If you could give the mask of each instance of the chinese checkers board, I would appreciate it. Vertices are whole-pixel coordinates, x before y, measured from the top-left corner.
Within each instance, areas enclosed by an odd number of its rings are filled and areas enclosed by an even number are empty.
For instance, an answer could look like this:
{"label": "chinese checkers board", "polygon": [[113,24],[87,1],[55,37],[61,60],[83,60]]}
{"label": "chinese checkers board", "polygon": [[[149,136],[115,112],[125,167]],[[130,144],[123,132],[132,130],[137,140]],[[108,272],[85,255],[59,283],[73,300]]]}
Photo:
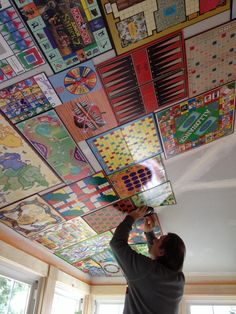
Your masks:
{"label": "chinese checkers board", "polygon": [[185,98],[188,96],[187,79],[187,74],[182,32],[177,32],[162,38],[122,56],[115,57],[97,66],[97,68],[111,105],[119,124],[127,122],[145,114],[152,112],[158,108],[172,103]]}
{"label": "chinese checkers board", "polygon": [[117,53],[121,54],[148,43],[165,35],[193,24],[214,15],[230,9],[230,0],[221,1],[217,0],[210,1],[202,0],[136,0],[132,1],[116,0],[102,0],[103,9],[111,32]]}
{"label": "chinese checkers board", "polygon": [[88,61],[74,67],[52,76],[50,80],[56,91],[63,103],[56,109],[57,113],[67,127],[72,136],[77,143],[88,138],[96,135],[117,126],[117,122],[99,78],[92,61]]}
{"label": "chinese checkers board", "polygon": [[45,74],[42,73],[26,79],[15,84],[0,90],[0,109],[13,123],[17,123],[24,120],[34,116],[40,113],[51,109],[56,106],[61,104],[61,102],[51,85]]}
{"label": "chinese checkers board", "polygon": [[235,20],[212,29],[186,40],[185,42],[186,46],[186,54],[188,71],[189,91],[189,97],[193,97],[206,91],[208,91],[216,87],[235,80],[236,78],[236,20]]}
{"label": "chinese checkers board", "polygon": [[0,84],[3,82],[41,65],[45,63],[43,58],[36,46],[31,35],[25,26],[19,14],[16,10],[11,1],[5,0],[7,1],[1,1],[0,14]]}
{"label": "chinese checkers board", "polygon": [[169,158],[183,152],[210,142],[227,135],[233,133],[235,105],[235,83],[230,83],[228,84],[181,103],[159,112],[156,114],[160,130],[166,157]]}
{"label": "chinese checkers board", "polygon": [[16,3],[23,17],[33,34],[35,38],[48,60],[54,71],[58,72],[96,56],[111,49],[111,45],[100,9],[96,0],[60,1],[54,0],[50,1],[40,0],[15,0]]}

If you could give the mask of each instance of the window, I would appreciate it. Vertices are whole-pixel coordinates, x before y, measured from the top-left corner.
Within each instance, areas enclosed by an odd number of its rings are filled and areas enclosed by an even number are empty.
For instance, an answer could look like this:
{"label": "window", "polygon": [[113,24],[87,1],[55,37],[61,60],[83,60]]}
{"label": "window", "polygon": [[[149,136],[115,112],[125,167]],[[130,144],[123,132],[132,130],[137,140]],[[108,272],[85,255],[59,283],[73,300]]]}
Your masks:
{"label": "window", "polygon": [[95,314],[123,314],[124,306],[124,301],[122,300],[96,300],[95,303]]}
{"label": "window", "polygon": [[36,311],[38,306],[41,283],[40,277],[22,268],[12,264],[7,261],[0,259],[0,314],[32,314]]}
{"label": "window", "polygon": [[82,314],[82,308],[83,302],[82,295],[74,290],[73,291],[65,289],[67,288],[65,287],[60,287],[56,286],[53,301],[52,309],[51,314]]}
{"label": "window", "polygon": [[236,314],[236,306],[222,305],[190,305],[190,313],[193,314]]}
{"label": "window", "polygon": [[0,275],[0,314],[23,314],[27,313],[28,303],[31,289],[31,285],[28,284],[23,282],[17,281],[7,277]]}

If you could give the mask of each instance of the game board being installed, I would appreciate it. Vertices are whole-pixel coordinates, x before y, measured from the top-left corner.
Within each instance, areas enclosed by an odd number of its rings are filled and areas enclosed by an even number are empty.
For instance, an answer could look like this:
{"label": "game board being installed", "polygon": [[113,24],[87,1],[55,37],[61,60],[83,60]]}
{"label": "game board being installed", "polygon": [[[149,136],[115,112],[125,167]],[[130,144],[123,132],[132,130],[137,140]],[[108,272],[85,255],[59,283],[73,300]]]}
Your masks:
{"label": "game board being installed", "polygon": [[0,84],[3,82],[28,71],[41,65],[45,63],[41,53],[37,48],[30,33],[27,29],[22,20],[19,14],[11,1],[6,0],[1,2],[0,13],[0,47],[1,45],[0,54]]}
{"label": "game board being installed", "polygon": [[116,172],[108,176],[109,179],[117,193],[121,199],[129,197],[142,191],[148,190],[161,184],[167,181],[167,178],[163,163],[160,154],[152,158],[147,159],[139,163]]}
{"label": "game board being installed", "polygon": [[168,108],[155,114],[156,115],[164,147],[164,151],[167,158],[169,158],[186,151],[200,146],[232,133],[234,128],[235,100],[235,82],[233,82],[210,91]]}
{"label": "game board being installed", "polygon": [[126,54],[113,58],[98,65],[97,69],[99,73],[113,110],[120,125],[124,123],[146,114],[152,112],[158,108],[172,103],[185,98],[188,96],[187,79],[187,72],[186,68],[182,32],[175,32],[168,36],[162,38]]}
{"label": "game board being installed", "polygon": [[185,42],[186,48],[186,53],[188,72],[189,97],[193,97],[216,87],[235,80],[236,78],[236,20],[231,21],[231,22],[224,24],[212,29],[186,40]]}
{"label": "game board being installed", "polygon": [[80,1],[52,0],[48,1],[42,0],[15,0],[16,3],[23,17],[49,62],[55,72],[58,72],[96,56],[111,49],[111,45],[102,15],[96,0],[86,1],[82,0]]}
{"label": "game board being installed", "polygon": [[18,128],[48,163],[57,173],[65,183],[71,183],[84,178],[94,173],[94,171],[80,149],[71,138],[69,133],[53,109],[42,114],[36,116],[18,124],[17,125]]}
{"label": "game board being installed", "polygon": [[61,183],[61,181],[36,153],[27,142],[23,139],[4,117],[0,115],[0,190],[0,207],[3,207],[9,204],[17,201],[49,188]]}
{"label": "game board being installed", "polygon": [[76,142],[79,142],[93,136],[103,132],[113,127],[117,126],[117,122],[101,83],[92,61],[89,61],[84,63],[50,77],[51,82],[63,103],[56,110],[58,114],[70,132]]}
{"label": "game board being installed", "polygon": [[61,102],[50,83],[45,74],[42,73],[26,79],[15,84],[0,90],[0,109],[13,123],[17,123],[26,119],[53,108],[61,103]]}
{"label": "game board being installed", "polygon": [[120,54],[124,53],[165,35],[172,32],[186,27],[214,15],[229,9],[230,7],[230,0],[215,0],[211,1],[201,0],[138,0],[131,1],[114,0],[102,0],[103,9],[111,32],[117,53]]}

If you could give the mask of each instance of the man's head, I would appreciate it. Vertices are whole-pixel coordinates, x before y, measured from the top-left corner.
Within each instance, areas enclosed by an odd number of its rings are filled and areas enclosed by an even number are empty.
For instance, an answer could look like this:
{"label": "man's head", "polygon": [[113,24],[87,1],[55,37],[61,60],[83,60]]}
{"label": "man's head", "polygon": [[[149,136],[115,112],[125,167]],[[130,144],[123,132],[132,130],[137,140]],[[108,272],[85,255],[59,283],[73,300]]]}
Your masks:
{"label": "man's head", "polygon": [[185,250],[185,245],[182,239],[177,235],[173,233],[167,233],[169,234],[154,239],[153,244],[149,251],[151,257],[170,269],[175,270],[173,271],[178,271],[182,270],[185,254],[186,248]]}

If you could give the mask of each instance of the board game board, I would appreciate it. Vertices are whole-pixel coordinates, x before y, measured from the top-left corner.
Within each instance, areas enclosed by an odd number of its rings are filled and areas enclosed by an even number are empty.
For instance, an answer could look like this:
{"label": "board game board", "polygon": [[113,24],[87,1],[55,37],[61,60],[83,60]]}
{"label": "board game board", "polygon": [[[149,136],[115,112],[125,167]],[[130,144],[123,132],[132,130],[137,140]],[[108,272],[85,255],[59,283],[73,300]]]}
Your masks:
{"label": "board game board", "polygon": [[13,203],[21,199],[29,196],[61,183],[61,181],[28,144],[6,120],[3,116],[0,115],[0,207],[3,207],[11,203]]}
{"label": "board game board", "polygon": [[54,110],[49,111],[17,124],[18,128],[31,143],[39,152],[52,168],[54,168],[58,175],[68,184],[84,178],[94,173],[92,168],[84,156],[82,152],[72,139],[66,128],[58,117]]}
{"label": "board game board", "polygon": [[99,73],[110,102],[117,119],[120,124],[151,112],[162,106],[170,104],[178,100],[186,98],[188,94],[187,81],[187,72],[186,68],[182,32],[177,32],[141,47],[121,56],[115,57],[98,65],[97,69]]}
{"label": "board game board", "polygon": [[51,227],[45,231],[38,233],[31,238],[31,240],[34,240],[41,244],[45,247],[52,251],[60,250],[68,246],[72,245],[96,235],[95,231],[87,225],[85,221],[80,217],[74,219],[55,226],[51,228]]}
{"label": "board game board", "polygon": [[1,1],[0,14],[0,73],[0,83],[10,79],[34,68],[45,63],[44,59],[39,51],[36,46],[31,35],[25,26],[19,14],[11,1],[5,0],[7,1]]}
{"label": "board game board", "polygon": [[118,200],[118,198],[115,193],[112,187],[105,176],[102,171],[75,183],[65,187],[59,189],[47,194],[43,195],[43,198],[51,205],[67,220],[80,216],[86,213],[86,212],[98,209]]}
{"label": "board game board", "polygon": [[56,110],[58,114],[70,132],[76,142],[78,142],[103,132],[117,126],[117,122],[99,78],[99,77],[91,60],[80,65],[74,67],[69,70],[64,71],[53,76],[50,79],[55,89],[63,102],[63,105],[57,107]]}
{"label": "board game board", "polygon": [[88,139],[87,142],[91,148],[94,154],[107,174],[109,174],[122,169],[151,157],[163,151],[162,150],[157,131],[153,115],[151,114],[131,122],[92,138]]}
{"label": "board game board", "polygon": [[186,51],[188,72],[189,90],[189,97],[193,97],[211,89],[235,80],[236,76],[236,20],[235,20],[212,29],[186,40]]}
{"label": "board game board", "polygon": [[209,17],[230,9],[230,0],[213,0],[209,1],[203,0],[141,0],[130,1],[114,0],[101,0],[103,8],[111,33],[117,53],[120,54],[131,50],[163,36],[177,30],[182,29]]}
{"label": "board game board", "polygon": [[222,86],[198,96],[159,112],[156,114],[164,147],[165,154],[168,159],[178,154],[205,144],[232,133],[234,126],[235,98],[235,83],[229,83],[229,84]]}
{"label": "board game board", "polygon": [[150,159],[147,159],[139,163],[116,172],[108,176],[110,181],[117,193],[121,199],[129,197],[135,194],[149,189],[161,184],[167,180],[167,178],[162,160],[160,154]]}
{"label": "board game board", "polygon": [[170,183],[169,181],[146,191],[140,193],[131,197],[132,202],[137,206],[148,205],[146,206],[155,207],[153,208],[160,206],[172,205],[176,204],[176,202],[172,188]]}
{"label": "board game board", "polygon": [[119,277],[123,276],[123,273],[115,258],[113,254],[110,250],[107,250],[103,252],[93,256],[92,255],[92,259],[100,265],[105,273],[106,276],[111,277]]}
{"label": "board game board", "polygon": [[107,31],[98,4],[96,0],[88,1],[80,0],[76,1],[56,0],[47,1],[43,0],[17,0],[15,1],[23,17],[52,67],[55,73],[98,55],[111,49],[111,45]]}
{"label": "board game board", "polygon": [[103,252],[104,251],[109,248],[109,243],[111,240],[112,236],[111,232],[107,232],[102,234],[91,238],[74,245],[66,248],[55,253],[58,257],[60,257],[66,261],[71,264],[73,264],[81,260],[87,259],[91,256],[96,255]]}
{"label": "board game board", "polygon": [[53,225],[61,223],[64,219],[60,217],[56,211],[50,206],[39,196],[33,196],[24,200],[14,204],[6,207],[0,210],[0,221],[13,229],[18,232],[28,237],[33,235],[36,233],[46,229]]}
{"label": "board game board", "polygon": [[121,221],[125,218],[125,216],[124,212],[122,212],[116,209],[112,204],[101,209],[93,212],[89,214],[82,217],[85,221],[95,232],[99,234],[109,230],[118,226]]}
{"label": "board game board", "polygon": [[90,276],[95,277],[104,277],[105,275],[105,273],[100,265],[93,260],[89,258],[75,263],[72,265],[77,268],[83,272],[90,275]]}
{"label": "board game board", "polygon": [[62,103],[61,102],[47,78],[45,74],[41,73],[34,76],[21,81],[4,89],[0,90],[0,110],[14,123],[19,122],[36,115],[40,113],[48,110]]}

